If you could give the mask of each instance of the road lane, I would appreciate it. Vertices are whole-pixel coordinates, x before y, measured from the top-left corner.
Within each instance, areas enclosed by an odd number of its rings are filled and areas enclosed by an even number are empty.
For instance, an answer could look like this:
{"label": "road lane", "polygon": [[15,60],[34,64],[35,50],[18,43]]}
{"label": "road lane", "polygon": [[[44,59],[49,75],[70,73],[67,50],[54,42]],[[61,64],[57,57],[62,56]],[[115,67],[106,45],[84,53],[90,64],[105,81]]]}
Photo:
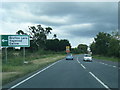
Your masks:
{"label": "road lane", "polygon": [[16,88],[16,87],[30,79],[44,71],[52,66],[57,63],[61,61],[60,60],[58,61],[53,63],[45,68],[41,70],[36,73],[33,74],[20,82],[11,87],[12,90],[12,88]]}
{"label": "road lane", "polygon": [[23,83],[16,87],[17,88],[106,88],[102,85],[94,78],[81,66],[80,65],[77,61],[77,56],[75,56],[75,60],[63,60],[58,63],[57,63],[53,66],[40,73]]}
{"label": "road lane", "polygon": [[94,73],[101,81],[102,79],[102,83],[103,82],[111,88],[118,88],[118,68],[110,67],[109,64],[103,63],[105,64],[102,64],[98,62],[93,59],[93,62],[84,62],[83,59],[83,55],[79,55],[78,58],[79,62],[85,66],[88,71]]}

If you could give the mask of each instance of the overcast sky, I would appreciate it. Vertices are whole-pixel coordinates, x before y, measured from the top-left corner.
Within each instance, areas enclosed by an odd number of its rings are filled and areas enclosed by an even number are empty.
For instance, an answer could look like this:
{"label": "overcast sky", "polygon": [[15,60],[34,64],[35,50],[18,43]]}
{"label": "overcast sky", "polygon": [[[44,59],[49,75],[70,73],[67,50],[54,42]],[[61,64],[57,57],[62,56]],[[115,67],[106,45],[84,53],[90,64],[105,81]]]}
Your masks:
{"label": "overcast sky", "polygon": [[99,31],[100,32],[105,32],[109,33],[115,30],[117,30],[118,18],[118,3],[116,2],[43,2],[23,2],[25,3],[19,2],[16,3],[12,2],[4,2],[0,8],[0,16],[2,16],[0,20],[0,34],[15,34],[16,31],[21,29],[22,30],[26,32],[28,31],[28,26],[31,26],[41,24],[43,28],[44,27],[48,27],[48,26],[52,27],[52,35],[49,36],[51,39],[53,34],[57,34],[58,38],[61,39],[68,39],[73,47],[77,47],[78,44],[85,44],[90,45],[91,42],[92,44],[93,39]]}

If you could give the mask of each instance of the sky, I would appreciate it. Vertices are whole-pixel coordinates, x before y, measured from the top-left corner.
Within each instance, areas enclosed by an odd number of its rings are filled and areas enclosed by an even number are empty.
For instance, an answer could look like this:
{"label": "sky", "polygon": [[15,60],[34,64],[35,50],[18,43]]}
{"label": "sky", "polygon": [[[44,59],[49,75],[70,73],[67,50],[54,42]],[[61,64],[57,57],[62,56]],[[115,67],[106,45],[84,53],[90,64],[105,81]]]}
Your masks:
{"label": "sky", "polygon": [[69,40],[70,43],[73,48],[78,46],[78,44],[85,44],[89,45],[93,42],[94,38],[99,32],[103,32],[110,33],[118,28],[118,3],[116,2],[2,2],[0,9],[0,34],[14,34],[19,30],[23,30],[23,31],[28,33],[28,26],[35,26],[39,24],[43,26],[41,27],[50,27],[54,30],[50,31],[53,33],[47,37],[50,38],[52,38],[53,34],[57,34],[57,37],[60,39],[65,39]]}

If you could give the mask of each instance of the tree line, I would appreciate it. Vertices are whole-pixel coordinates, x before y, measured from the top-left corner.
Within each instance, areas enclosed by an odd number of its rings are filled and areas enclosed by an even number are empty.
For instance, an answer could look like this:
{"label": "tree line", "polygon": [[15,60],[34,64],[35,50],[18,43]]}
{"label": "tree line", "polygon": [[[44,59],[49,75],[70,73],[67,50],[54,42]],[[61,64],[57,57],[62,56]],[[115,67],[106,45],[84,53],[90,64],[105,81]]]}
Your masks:
{"label": "tree line", "polygon": [[[89,47],[85,44],[80,44],[76,47],[78,48],[71,48],[71,46],[70,42],[66,39],[58,39],[56,34],[53,35],[52,39],[47,39],[47,36],[52,33],[51,30],[52,32],[52,28],[50,27],[44,28],[40,25],[36,25],[38,26],[28,26],[29,30],[29,32],[28,30],[31,39],[30,42],[30,47],[25,48],[33,52],[34,51],[42,49],[43,50],[56,51],[54,52],[64,51],[65,53],[66,47],[66,46],[70,46],[70,52],[73,53],[77,54],[82,53],[87,53],[87,48]],[[29,35],[21,30],[19,30],[15,33],[21,35]]]}
{"label": "tree line", "polygon": [[92,54],[99,55],[109,56],[120,57],[120,36],[118,31],[111,32],[113,33],[111,34],[103,32],[99,32],[94,39],[94,40],[90,46],[88,46],[85,44],[80,44],[75,48],[71,48],[71,46],[70,42],[66,39],[58,39],[56,34],[55,33],[51,39],[49,39],[47,38],[49,34],[53,33],[52,32],[52,28],[50,27],[43,28],[41,25],[36,25],[38,26],[28,26],[29,30],[28,33],[23,32],[22,30],[18,30],[16,33],[16,34],[25,35],[30,35],[31,40],[30,41],[30,47],[25,48],[29,50],[32,52],[39,50],[53,51],[57,52],[61,51],[65,51],[66,46],[70,46],[70,49],[71,53],[79,54],[82,53],[88,53],[88,47],[90,47],[90,49],[92,53]]}
{"label": "tree line", "polygon": [[[30,47],[25,48],[31,51],[36,51],[41,49],[44,50],[48,50],[57,52],[61,51],[65,51],[66,46],[71,46],[68,40],[66,39],[58,39],[56,34],[53,35],[52,39],[48,39],[47,36],[52,33],[51,30],[52,32],[52,28],[50,27],[43,28],[41,25],[36,25],[38,26],[31,26],[27,27],[29,28],[29,32],[28,30],[31,39],[30,42]],[[15,33],[18,34],[25,35],[29,35],[21,30],[19,30]]]}
{"label": "tree line", "polygon": [[88,46],[85,44],[79,44],[76,48],[72,48],[71,51],[71,52],[76,54],[80,54],[83,53],[81,54],[88,53]]}
{"label": "tree line", "polygon": [[90,48],[93,54],[99,55],[110,56],[116,57],[120,57],[120,36],[118,31],[114,31],[116,32],[112,32],[112,34],[107,33],[103,32],[99,32],[94,39],[94,40],[90,46]]}

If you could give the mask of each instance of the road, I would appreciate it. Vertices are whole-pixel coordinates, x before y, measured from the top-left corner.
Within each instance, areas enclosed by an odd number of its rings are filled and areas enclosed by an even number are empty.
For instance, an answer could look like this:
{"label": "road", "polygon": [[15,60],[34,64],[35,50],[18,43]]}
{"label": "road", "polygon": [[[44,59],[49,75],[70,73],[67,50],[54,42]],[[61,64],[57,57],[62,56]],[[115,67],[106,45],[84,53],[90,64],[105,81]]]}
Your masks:
{"label": "road", "polygon": [[109,62],[105,62],[98,60],[93,59],[93,62],[84,62],[83,59],[83,55],[75,55],[74,58],[74,60],[66,60],[64,59],[54,63],[51,65],[47,67],[42,70],[39,71],[19,82],[13,85],[9,85],[8,89],[9,88],[106,88],[104,89],[109,90],[112,88],[118,88],[118,68],[117,64],[113,64]]}

